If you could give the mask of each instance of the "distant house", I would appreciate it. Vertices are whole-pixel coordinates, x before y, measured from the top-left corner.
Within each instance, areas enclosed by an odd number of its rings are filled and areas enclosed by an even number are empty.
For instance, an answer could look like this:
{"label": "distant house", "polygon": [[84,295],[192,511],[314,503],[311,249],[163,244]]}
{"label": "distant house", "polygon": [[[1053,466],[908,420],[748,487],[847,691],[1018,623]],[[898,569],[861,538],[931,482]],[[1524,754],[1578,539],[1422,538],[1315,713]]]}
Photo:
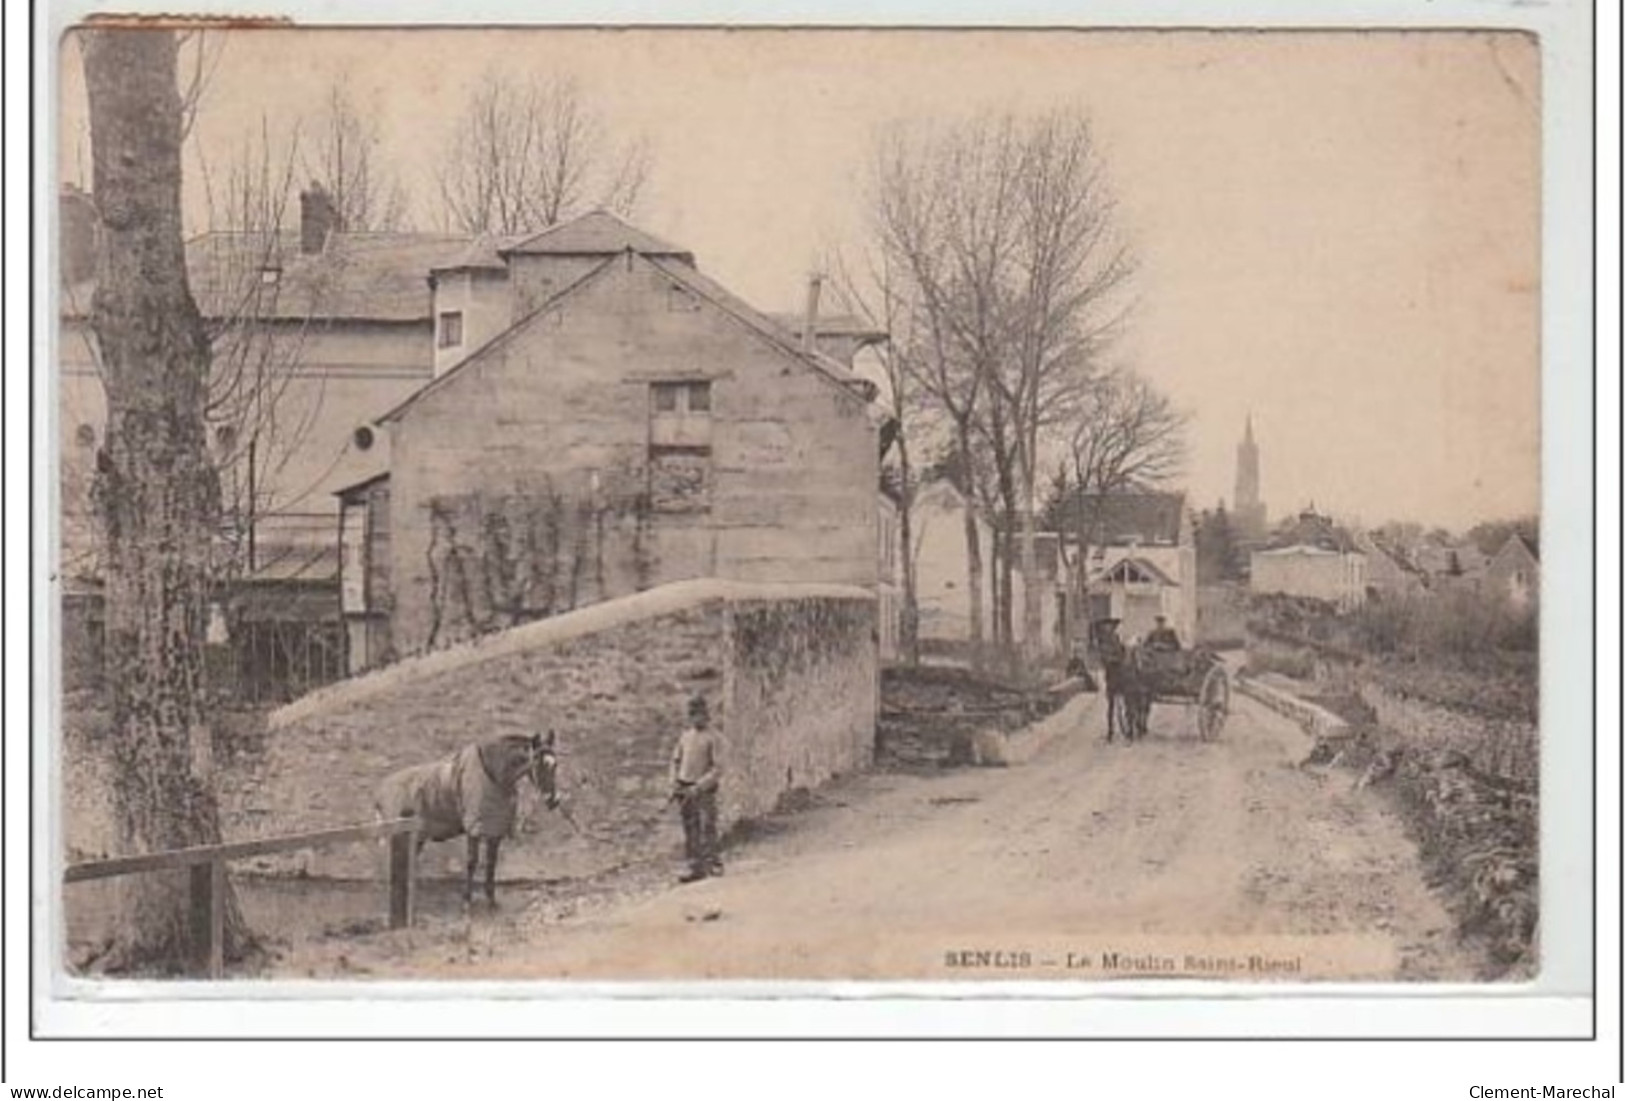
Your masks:
{"label": "distant house", "polygon": [[1197,628],[1197,563],[1194,520],[1183,493],[1137,493],[1075,494],[1070,500],[1070,515],[1065,517],[1070,542],[1075,542],[1077,532],[1086,533],[1086,557],[1082,566],[1087,603],[1084,612],[1088,622],[1107,617],[1120,619],[1119,633],[1126,638],[1141,637],[1153,627],[1156,615],[1165,615],[1187,645],[1194,641]]}
{"label": "distant house", "polygon": [[1453,586],[1476,588],[1489,561],[1488,557],[1469,541],[1456,542],[1430,537],[1412,551],[1412,562],[1425,579],[1430,588],[1438,589]]}
{"label": "distant house", "polygon": [[[917,491],[910,510],[920,639],[929,648],[931,644],[960,645],[970,638],[971,608],[965,496],[946,479],[932,482]],[[1051,652],[1060,651],[1068,637],[1067,580],[1058,534],[1042,531],[1035,534],[1035,559],[1042,620],[1041,648]],[[972,507],[970,518],[975,530],[982,561],[982,630],[984,640],[992,640],[995,578],[996,524]],[[1017,643],[1024,639],[1027,581],[1020,568],[1020,553],[1012,539],[1015,569],[1012,578],[1012,632]]]}
{"label": "distant house", "polygon": [[[874,387],[818,345],[818,325],[799,335],[744,302],[698,270],[692,255],[601,210],[523,239],[479,243],[434,266],[428,277],[435,323],[434,377],[392,407],[375,409],[374,430],[387,437],[387,468],[341,491],[340,559],[363,572],[364,582],[346,586],[349,636],[386,640],[390,651],[404,654],[672,581],[694,578],[854,584],[887,596],[886,512],[879,486],[883,413],[873,405]],[[878,632],[891,644],[896,627],[889,623]]]}
{"label": "distant house", "polygon": [[1366,557],[1354,536],[1327,517],[1309,509],[1281,527],[1265,545],[1252,551],[1249,585],[1253,593],[1297,596],[1323,600],[1347,611],[1363,604],[1367,597]]}
{"label": "distant house", "polygon": [[1521,536],[1513,533],[1489,562],[1484,572],[1483,590],[1506,600],[1515,608],[1538,606],[1540,585],[1540,564],[1535,552]]}
{"label": "distant house", "polygon": [[1377,537],[1369,532],[1361,532],[1355,535],[1356,546],[1365,557],[1365,582],[1368,597],[1379,599],[1403,598],[1417,595],[1425,590],[1426,584],[1423,575],[1413,567],[1402,553],[1388,547]]}

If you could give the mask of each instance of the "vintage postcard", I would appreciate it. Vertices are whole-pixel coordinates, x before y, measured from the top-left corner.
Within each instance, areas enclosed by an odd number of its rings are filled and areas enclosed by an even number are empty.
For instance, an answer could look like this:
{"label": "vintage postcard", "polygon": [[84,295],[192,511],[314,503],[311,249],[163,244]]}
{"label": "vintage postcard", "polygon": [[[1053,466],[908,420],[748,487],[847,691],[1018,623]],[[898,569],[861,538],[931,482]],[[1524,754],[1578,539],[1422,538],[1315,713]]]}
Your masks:
{"label": "vintage postcard", "polygon": [[122,27],[90,23],[60,41],[53,418],[58,462],[52,961],[71,990],[138,981],[806,983],[933,984],[1073,992],[1340,983],[1519,985],[1543,974],[1541,725],[1543,45],[1521,29],[1253,30]]}

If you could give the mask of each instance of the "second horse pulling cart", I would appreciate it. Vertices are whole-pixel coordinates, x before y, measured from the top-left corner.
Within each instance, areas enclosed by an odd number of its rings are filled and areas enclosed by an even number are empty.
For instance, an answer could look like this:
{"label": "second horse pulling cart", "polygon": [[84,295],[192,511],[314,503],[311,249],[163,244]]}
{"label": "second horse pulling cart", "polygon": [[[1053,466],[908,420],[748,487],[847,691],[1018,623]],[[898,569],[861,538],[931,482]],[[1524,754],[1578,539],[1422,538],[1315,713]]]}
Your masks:
{"label": "second horse pulling cart", "polygon": [[1143,703],[1147,719],[1153,703],[1176,703],[1195,710],[1198,735],[1202,741],[1212,741],[1220,735],[1230,710],[1231,685],[1228,671],[1223,661],[1214,652],[1203,649],[1167,651],[1140,647],[1138,655],[1138,671],[1145,695]]}

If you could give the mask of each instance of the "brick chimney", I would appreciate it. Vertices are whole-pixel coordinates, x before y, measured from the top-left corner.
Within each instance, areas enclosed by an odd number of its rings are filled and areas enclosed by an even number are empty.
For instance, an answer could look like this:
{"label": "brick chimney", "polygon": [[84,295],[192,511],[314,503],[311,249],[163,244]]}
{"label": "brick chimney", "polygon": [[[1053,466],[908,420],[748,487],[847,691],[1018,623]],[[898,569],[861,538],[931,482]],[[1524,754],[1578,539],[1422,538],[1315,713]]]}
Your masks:
{"label": "brick chimney", "polygon": [[66,184],[61,192],[59,212],[60,217],[59,228],[60,268],[62,281],[66,284],[75,284],[94,278],[96,262],[95,250],[99,216],[90,196],[73,184]]}
{"label": "brick chimney", "polygon": [[309,189],[301,192],[301,253],[314,254],[323,252],[330,233],[342,228],[339,224],[338,212],[332,200],[320,183],[313,181]]}

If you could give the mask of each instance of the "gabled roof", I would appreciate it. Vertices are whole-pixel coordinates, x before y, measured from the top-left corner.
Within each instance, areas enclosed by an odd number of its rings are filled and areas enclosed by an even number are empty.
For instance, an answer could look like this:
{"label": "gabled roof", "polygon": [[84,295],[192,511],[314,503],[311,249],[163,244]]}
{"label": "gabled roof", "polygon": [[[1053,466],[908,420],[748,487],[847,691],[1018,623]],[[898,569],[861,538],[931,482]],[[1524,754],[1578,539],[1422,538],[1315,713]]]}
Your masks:
{"label": "gabled roof", "polygon": [[695,268],[666,262],[654,256],[645,256],[649,263],[686,289],[704,299],[770,342],[782,352],[813,367],[820,373],[849,392],[856,383],[868,381],[859,379],[842,364],[821,352],[804,352],[796,335]]}
{"label": "gabled roof", "polygon": [[501,255],[558,255],[589,256],[619,254],[629,250],[648,256],[664,256],[691,265],[695,262],[692,253],[662,240],[628,223],[610,211],[600,209],[509,243],[500,249]]}
{"label": "gabled roof", "polygon": [[[1119,559],[1101,573],[1100,579],[1108,581],[1120,580],[1126,582],[1146,579],[1167,587],[1178,587],[1178,582],[1155,564],[1142,557],[1130,556]],[[1129,577],[1130,570],[1142,576]]]}
{"label": "gabled roof", "polygon": [[1062,511],[1049,517],[1059,526],[1087,532],[1091,543],[1109,546],[1123,546],[1135,542],[1168,545],[1178,544],[1183,533],[1186,519],[1185,495],[1177,492],[1074,493],[1061,505]]}
{"label": "gabled roof", "polygon": [[720,310],[784,354],[808,366],[868,407],[868,401],[856,391],[860,384],[869,385],[831,357],[815,351],[806,353],[795,335],[692,266],[692,256],[632,227],[613,215],[599,211],[540,233],[511,247],[497,250],[503,255],[603,255],[602,261],[450,369],[377,418],[378,423],[394,420],[423,397],[449,383],[463,371],[524,330],[538,318],[557,308],[570,296],[597,278],[618,257],[634,254],[677,285]]}
{"label": "gabled roof", "polygon": [[1491,562],[1498,562],[1510,557],[1525,556],[1535,562],[1539,563],[1539,556],[1524,538],[1519,533],[1512,533],[1496,553]]}
{"label": "gabled roof", "polygon": [[[298,232],[254,233],[214,231],[193,237],[184,244],[190,289],[205,319],[215,320],[245,317],[295,322],[341,320],[415,323],[431,319],[432,297],[426,278],[431,271],[468,255],[473,239],[465,235],[405,233],[332,233],[321,253],[302,253]],[[68,318],[88,318],[94,285],[87,282],[63,289],[62,314]]]}
{"label": "gabled roof", "polygon": [[398,419],[400,415],[423,398],[445,386],[458,377],[471,365],[483,359],[493,350],[505,345],[541,317],[553,311],[566,299],[593,281],[614,263],[612,258],[607,258],[574,281],[547,298],[534,309],[450,368],[377,417],[375,423],[384,423]]}

